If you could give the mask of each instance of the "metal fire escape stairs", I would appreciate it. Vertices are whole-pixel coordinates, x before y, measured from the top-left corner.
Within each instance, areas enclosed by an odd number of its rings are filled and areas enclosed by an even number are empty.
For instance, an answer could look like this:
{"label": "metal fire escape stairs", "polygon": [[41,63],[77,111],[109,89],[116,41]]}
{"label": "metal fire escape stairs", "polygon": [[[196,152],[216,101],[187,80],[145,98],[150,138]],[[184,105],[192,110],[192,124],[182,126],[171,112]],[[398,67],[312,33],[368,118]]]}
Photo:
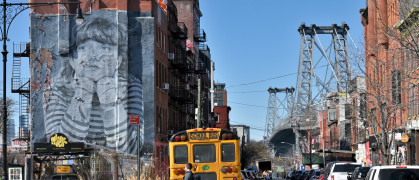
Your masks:
{"label": "metal fire escape stairs", "polygon": [[18,136],[19,140],[29,140],[30,126],[29,122],[30,112],[29,102],[30,92],[30,82],[29,78],[22,78],[21,76],[22,58],[29,58],[30,47],[30,43],[21,43],[17,44],[13,43],[13,61],[11,87],[11,93],[19,93],[19,129]]}

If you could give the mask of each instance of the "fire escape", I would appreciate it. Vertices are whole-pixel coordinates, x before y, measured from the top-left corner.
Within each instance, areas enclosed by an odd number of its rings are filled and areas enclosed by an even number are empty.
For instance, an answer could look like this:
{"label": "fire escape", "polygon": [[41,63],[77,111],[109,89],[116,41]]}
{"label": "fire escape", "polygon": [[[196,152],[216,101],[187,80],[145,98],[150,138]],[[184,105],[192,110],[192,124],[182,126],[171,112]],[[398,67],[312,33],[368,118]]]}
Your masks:
{"label": "fire escape", "polygon": [[29,117],[30,109],[29,105],[30,87],[30,82],[29,78],[22,78],[21,76],[22,58],[29,58],[30,47],[30,43],[21,43],[17,44],[13,44],[13,63],[12,72],[11,89],[12,93],[19,93],[19,127],[18,138],[21,140],[29,140],[29,132],[30,134],[29,125]]}
{"label": "fire escape", "polygon": [[186,40],[188,36],[188,30],[186,26],[183,22],[178,22],[177,16],[177,9],[175,5],[169,1],[168,5],[169,17],[169,29],[171,33],[170,44],[168,57],[170,64],[170,71],[173,75],[170,86],[169,95],[171,100],[169,104],[177,113],[172,118],[172,125],[169,125],[169,136],[175,133],[189,128],[188,124],[192,119],[194,113],[195,103],[196,102],[194,94],[192,93],[195,79],[193,62],[188,57],[188,52],[186,50]]}

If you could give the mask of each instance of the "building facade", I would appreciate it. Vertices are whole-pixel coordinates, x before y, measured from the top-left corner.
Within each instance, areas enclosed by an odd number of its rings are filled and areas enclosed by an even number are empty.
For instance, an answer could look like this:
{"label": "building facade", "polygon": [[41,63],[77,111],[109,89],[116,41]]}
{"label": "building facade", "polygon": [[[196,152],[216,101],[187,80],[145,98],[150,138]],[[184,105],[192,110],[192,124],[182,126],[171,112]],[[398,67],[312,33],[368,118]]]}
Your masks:
{"label": "building facade", "polygon": [[[198,108],[202,118],[200,122],[202,127],[208,126],[212,118],[210,94],[212,65],[209,48],[201,45],[205,41],[206,35],[200,28],[200,19],[199,0],[184,0],[152,1],[148,0],[132,1],[107,0],[93,1],[82,0],[81,4],[84,20],[76,19],[76,5],[63,5],[67,8],[56,5],[32,8],[31,17],[30,69],[31,73],[31,143],[47,143],[51,136],[59,133],[65,135],[70,142],[80,142],[93,153],[100,149],[105,149],[111,154],[115,152],[129,156],[136,156],[140,150],[144,165],[148,165],[142,175],[151,179],[169,179],[169,171],[168,138],[176,132],[198,127],[195,117],[195,109]],[[131,168],[114,169],[110,176],[114,177],[124,175],[124,178],[134,176],[133,164],[124,163]],[[140,126],[130,125],[130,120],[135,117],[139,117]],[[137,131],[139,135],[141,144],[137,144]],[[94,171],[101,176],[107,173]],[[114,162],[108,159],[111,166]],[[198,86],[200,80],[202,85]]]}

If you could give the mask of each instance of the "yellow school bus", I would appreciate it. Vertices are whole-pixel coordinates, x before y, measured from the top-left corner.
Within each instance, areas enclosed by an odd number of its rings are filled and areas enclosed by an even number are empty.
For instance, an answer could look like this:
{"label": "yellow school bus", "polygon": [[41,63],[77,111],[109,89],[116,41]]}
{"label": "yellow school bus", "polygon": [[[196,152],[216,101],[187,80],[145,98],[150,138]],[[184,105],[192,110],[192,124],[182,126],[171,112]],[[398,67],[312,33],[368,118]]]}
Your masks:
{"label": "yellow school bus", "polygon": [[192,163],[192,171],[196,179],[205,180],[219,180],[223,179],[228,180],[241,180],[240,166],[241,168],[240,159],[240,152],[239,139],[237,135],[231,131],[217,128],[197,128],[179,132],[172,136],[169,142],[170,160],[170,180],[182,180],[185,173],[184,167],[187,162]]}

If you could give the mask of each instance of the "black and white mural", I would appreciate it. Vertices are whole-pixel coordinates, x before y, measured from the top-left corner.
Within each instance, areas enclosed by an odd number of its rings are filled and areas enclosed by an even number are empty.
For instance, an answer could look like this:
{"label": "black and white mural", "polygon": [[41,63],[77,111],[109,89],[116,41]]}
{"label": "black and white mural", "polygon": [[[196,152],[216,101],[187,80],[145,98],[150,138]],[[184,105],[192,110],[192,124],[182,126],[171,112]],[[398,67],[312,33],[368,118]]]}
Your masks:
{"label": "black and white mural", "polygon": [[[140,115],[140,132],[141,142],[146,143],[150,137],[144,138],[144,133],[154,137],[154,134],[143,130],[153,128],[154,124],[144,120],[144,89],[143,85],[149,75],[147,71],[143,71],[143,64],[153,59],[153,51],[141,51],[142,42],[153,41],[153,31],[143,31],[143,27],[152,26],[152,21],[134,20],[125,12],[96,10],[85,16],[84,22],[76,22],[73,16],[43,16],[31,14],[31,104],[32,126],[32,142],[44,142],[52,135],[56,133],[64,133],[72,142],[83,142],[94,147],[105,148],[123,153],[137,154],[137,126],[129,124],[129,115]],[[139,43],[131,43],[134,37],[134,41]]]}

